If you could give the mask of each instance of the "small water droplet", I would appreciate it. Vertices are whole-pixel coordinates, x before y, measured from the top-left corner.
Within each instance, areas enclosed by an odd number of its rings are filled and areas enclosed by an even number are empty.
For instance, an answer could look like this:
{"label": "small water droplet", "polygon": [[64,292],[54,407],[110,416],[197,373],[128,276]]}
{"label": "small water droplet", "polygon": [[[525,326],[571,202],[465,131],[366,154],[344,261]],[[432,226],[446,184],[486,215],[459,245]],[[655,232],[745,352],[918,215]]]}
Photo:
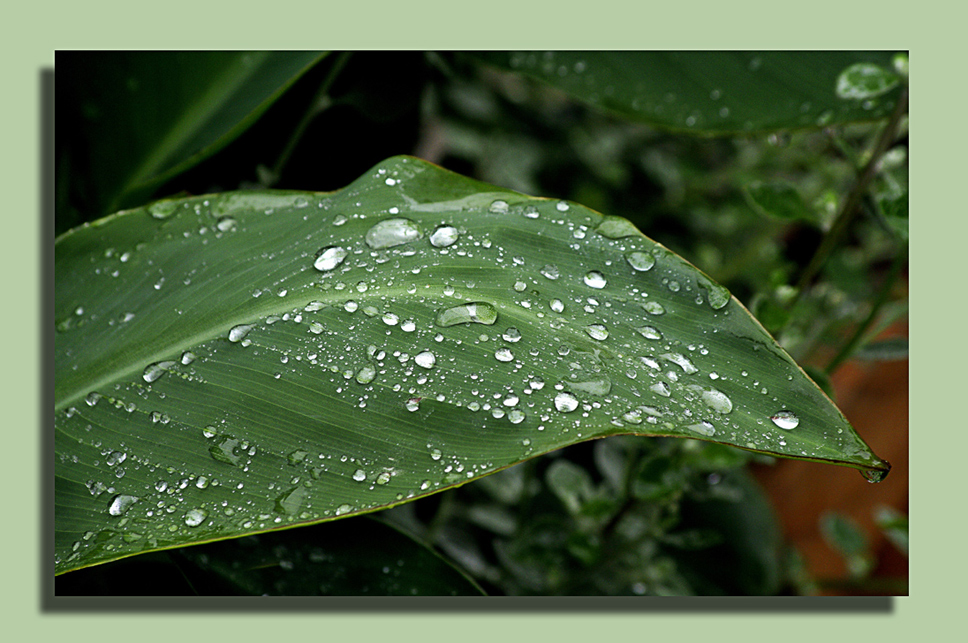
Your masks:
{"label": "small water droplet", "polygon": [[394,313],[387,312],[382,317],[382,321],[387,325],[394,326],[399,323],[399,316]]}
{"label": "small water droplet", "polygon": [[413,412],[419,410],[420,406],[420,398],[411,398],[406,402],[405,407],[408,411]]}
{"label": "small water droplet", "polygon": [[513,353],[507,348],[500,348],[494,353],[495,357],[498,361],[505,362],[511,362],[514,358]]}
{"label": "small water droplet", "polygon": [[650,390],[656,393],[665,397],[671,397],[671,392],[667,384],[660,381],[650,387]]}
{"label": "small water droplet", "polygon": [[522,292],[527,289],[527,284],[523,281],[516,281],[513,287],[516,292]]}
{"label": "small water droplet", "polygon": [[102,396],[96,392],[91,392],[86,396],[85,401],[88,405],[92,407],[96,405]]}
{"label": "small water droplet", "polygon": [[703,392],[701,396],[704,403],[712,410],[720,414],[726,414],[730,413],[733,407],[730,398],[720,391],[714,389],[710,389]]}
{"label": "small water droplet", "polygon": [[432,459],[436,461],[440,460],[442,456],[442,451],[441,453],[440,449],[436,448],[432,449],[430,454]]}
{"label": "small water droplet", "polygon": [[149,206],[149,211],[152,217],[156,219],[166,219],[174,214],[178,206],[176,202],[172,201],[161,201],[153,204]]}
{"label": "small water droplet", "polygon": [[770,418],[776,426],[782,429],[789,430],[796,428],[799,424],[799,419],[793,412],[786,410],[782,410],[775,414]]}
{"label": "small water droplet", "polygon": [[565,392],[560,392],[555,396],[554,401],[555,408],[559,411],[566,413],[573,412],[578,406],[579,402],[572,394]]}
{"label": "small water droplet", "polygon": [[329,246],[318,251],[314,263],[314,267],[320,271],[328,271],[332,270],[338,266],[344,261],[348,254],[348,250],[339,246]]}
{"label": "small water droplet", "polygon": [[376,375],[376,369],[371,365],[367,364],[359,369],[355,377],[356,381],[361,384],[367,384],[373,381]]}
{"label": "small water droplet", "polygon": [[570,207],[568,203],[564,201],[558,201],[556,204],[556,209],[560,212],[564,212],[569,211]]}
{"label": "small water droplet", "polygon": [[660,356],[664,359],[681,367],[686,374],[693,374],[699,371],[690,360],[682,354],[676,353],[668,353]]}
{"label": "small water droplet", "polygon": [[650,314],[655,315],[661,315],[665,313],[665,308],[659,303],[654,301],[650,301],[642,304],[643,309]]}
{"label": "small water droplet", "polygon": [[445,327],[467,323],[478,323],[492,326],[497,321],[498,315],[496,310],[491,304],[484,302],[475,302],[456,306],[440,311],[435,320],[436,326]]}
{"label": "small water droplet", "polygon": [[603,274],[598,271],[589,271],[583,278],[585,284],[596,289],[601,289],[606,288],[607,282]]}
{"label": "small water droplet", "polygon": [[366,480],[366,472],[361,469],[357,469],[352,476],[355,481],[362,482]]}
{"label": "small water droplet", "polygon": [[543,276],[550,280],[556,280],[559,278],[560,274],[559,270],[557,266],[552,264],[544,265],[540,271]]}
{"label": "small water droplet", "polygon": [[704,436],[710,437],[716,434],[714,426],[708,422],[703,421],[703,422],[697,424],[687,425],[685,428]]}
{"label": "small water droplet", "polygon": [[515,343],[519,341],[522,336],[520,332],[517,328],[513,327],[509,327],[502,335],[503,339],[511,343]]}
{"label": "small water droplet", "polygon": [[459,232],[455,227],[447,225],[441,225],[431,234],[429,239],[432,246],[440,248],[448,247],[454,244],[459,238]]}
{"label": "small water droplet", "polygon": [[184,365],[189,365],[197,359],[197,357],[193,352],[187,351],[182,354],[180,362]]}
{"label": "small water droplet", "polygon": [[889,468],[887,471],[883,470],[867,469],[869,470],[862,470],[861,472],[864,477],[871,483],[878,483],[884,480],[889,472]]}
{"label": "small water droplet", "polygon": [[404,218],[394,218],[380,221],[368,230],[365,236],[365,242],[370,248],[379,249],[394,247],[412,242],[423,237],[423,232],[416,222]]}
{"label": "small water droplet", "polygon": [[491,203],[489,207],[489,211],[496,214],[506,214],[509,210],[509,205],[506,201],[502,200],[496,200]]}
{"label": "small water droplet", "polygon": [[218,219],[216,223],[216,227],[219,231],[224,232],[230,231],[237,227],[237,222],[234,218],[227,216],[223,216]]}

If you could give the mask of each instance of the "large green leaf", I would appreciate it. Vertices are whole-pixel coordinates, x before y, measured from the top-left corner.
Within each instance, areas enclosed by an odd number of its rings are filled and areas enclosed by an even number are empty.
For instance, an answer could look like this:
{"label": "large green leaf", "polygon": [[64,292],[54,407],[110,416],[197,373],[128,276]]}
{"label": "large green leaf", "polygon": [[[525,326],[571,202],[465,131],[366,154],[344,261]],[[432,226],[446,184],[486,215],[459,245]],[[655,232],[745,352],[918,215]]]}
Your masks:
{"label": "large green leaf", "polygon": [[413,158],[397,156],[336,193],[239,192],[160,202],[69,231],[55,245],[55,485],[56,571],[61,572],[146,551],[243,535],[376,510],[451,487],[576,442],[621,433],[697,438],[777,455],[856,466],[879,478],[890,466],[873,455],[836,408],[726,290],[627,223],[566,202],[533,198],[467,179]]}
{"label": "large green leaf", "polygon": [[88,206],[96,213],[111,212],[169,178],[179,174],[220,149],[251,125],[289,86],[325,55],[315,52],[210,52],[62,52],[57,59],[58,96],[68,116],[60,116],[65,137],[79,136],[72,162],[86,171],[91,184],[83,186]]}
{"label": "large green leaf", "polygon": [[[757,52],[727,51],[584,51],[532,52],[474,53],[475,58],[540,79],[578,98],[628,117],[670,129],[712,135],[817,127],[883,118],[893,110],[899,91],[900,78],[893,72],[891,52],[826,51],[779,51]],[[871,77],[870,69],[879,71],[877,90],[872,90],[862,83]]]}

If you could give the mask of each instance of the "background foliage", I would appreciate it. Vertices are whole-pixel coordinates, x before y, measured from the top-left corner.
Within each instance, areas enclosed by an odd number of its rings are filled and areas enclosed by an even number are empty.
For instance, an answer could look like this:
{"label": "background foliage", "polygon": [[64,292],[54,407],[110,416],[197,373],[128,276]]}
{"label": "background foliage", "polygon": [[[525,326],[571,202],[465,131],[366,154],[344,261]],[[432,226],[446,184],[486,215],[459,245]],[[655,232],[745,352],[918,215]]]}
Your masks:
{"label": "background foliage", "polygon": [[[57,60],[57,232],[161,196],[260,187],[323,191],[341,188],[387,157],[406,152],[487,182],[532,194],[568,199],[627,219],[728,287],[822,386],[846,358],[893,359],[906,357],[906,342],[872,342],[879,329],[906,315],[907,178],[904,59],[888,53],[840,54],[813,69],[801,59],[721,55],[716,70],[676,55],[641,62],[613,54],[606,67],[617,74],[614,84],[581,84],[581,53],[461,54],[359,52],[318,55],[217,54],[184,56],[62,53]],[[616,438],[573,446],[457,489],[368,517],[313,527],[323,535],[313,538],[303,529],[143,556],[59,577],[57,593],[328,593],[663,594],[770,594],[814,591],[786,549],[773,511],[747,470],[753,455],[726,447],[695,441]],[[345,569],[360,551],[340,549],[388,528],[415,551],[358,571]],[[849,525],[831,516],[824,525],[858,580],[870,573],[863,541]],[[770,82],[736,87],[743,101],[722,115],[730,90],[713,79],[729,71],[764,74]],[[608,87],[636,87],[624,74],[643,65],[654,73],[652,99],[609,93]],[[779,87],[821,94],[837,108],[826,109],[815,96],[795,96],[785,121],[771,93]],[[893,535],[907,531],[899,516],[880,518]],[[288,580],[298,567],[315,581],[302,587]],[[446,571],[405,576],[414,567]],[[837,89],[848,67],[855,80]]]}

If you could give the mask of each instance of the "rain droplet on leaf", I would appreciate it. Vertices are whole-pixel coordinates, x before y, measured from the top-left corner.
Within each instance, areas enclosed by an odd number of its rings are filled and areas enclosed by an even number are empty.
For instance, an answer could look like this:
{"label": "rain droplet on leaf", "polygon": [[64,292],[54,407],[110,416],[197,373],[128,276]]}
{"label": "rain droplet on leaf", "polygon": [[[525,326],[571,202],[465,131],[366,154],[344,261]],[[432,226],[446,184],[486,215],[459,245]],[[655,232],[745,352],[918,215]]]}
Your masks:
{"label": "rain droplet on leaf", "polygon": [[368,230],[365,236],[366,245],[374,249],[381,249],[399,246],[422,238],[423,233],[420,227],[413,221],[403,218],[394,218],[380,221]]}
{"label": "rain droplet on leaf", "polygon": [[475,302],[456,306],[440,311],[435,320],[436,326],[445,327],[467,323],[478,323],[492,326],[497,321],[498,315],[496,310],[491,304],[484,302]]}
{"label": "rain droplet on leaf", "polygon": [[314,267],[320,271],[328,271],[332,270],[341,264],[345,259],[348,254],[347,250],[339,246],[329,246],[318,251],[314,263]]}

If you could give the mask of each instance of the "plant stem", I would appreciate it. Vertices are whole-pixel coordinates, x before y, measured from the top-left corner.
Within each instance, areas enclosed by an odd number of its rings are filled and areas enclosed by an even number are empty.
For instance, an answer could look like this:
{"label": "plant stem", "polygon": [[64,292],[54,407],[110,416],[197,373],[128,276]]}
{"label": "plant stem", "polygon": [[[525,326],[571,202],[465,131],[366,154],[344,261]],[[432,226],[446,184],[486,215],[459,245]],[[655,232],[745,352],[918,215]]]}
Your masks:
{"label": "plant stem", "polygon": [[271,171],[274,183],[277,180],[303,135],[310,122],[318,115],[331,105],[328,94],[330,88],[350,57],[353,52],[342,52],[337,58],[325,79],[320,86],[312,100],[309,108],[303,116]]}
{"label": "plant stem", "polygon": [[847,359],[854,353],[863,340],[866,333],[873,323],[881,308],[887,301],[893,286],[896,281],[901,269],[906,264],[907,252],[905,248],[896,254],[889,273],[885,278],[866,318],[855,330],[852,336],[825,368],[825,372],[829,376]]}
{"label": "plant stem", "polygon": [[866,165],[861,172],[853,188],[848,195],[836,218],[807,267],[803,272],[797,284],[797,294],[790,307],[794,307],[833,251],[840,244],[857,212],[867,187],[876,175],[881,158],[894,142],[902,118],[907,111],[908,91],[906,85],[902,90],[895,108],[877,140]]}

